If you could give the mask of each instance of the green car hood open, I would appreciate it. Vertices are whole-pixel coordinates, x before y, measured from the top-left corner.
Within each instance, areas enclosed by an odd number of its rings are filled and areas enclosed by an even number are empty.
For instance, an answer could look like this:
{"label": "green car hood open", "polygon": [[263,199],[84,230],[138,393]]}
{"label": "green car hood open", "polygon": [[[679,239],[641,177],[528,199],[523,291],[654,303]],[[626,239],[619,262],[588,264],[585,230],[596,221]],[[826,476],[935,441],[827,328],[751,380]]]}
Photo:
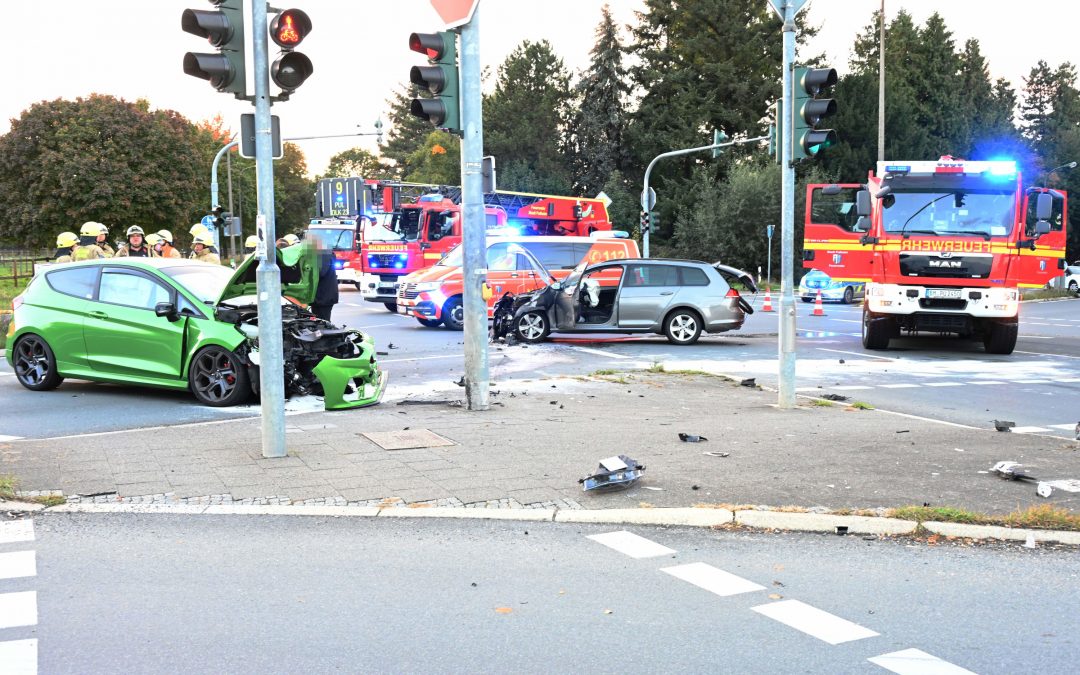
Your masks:
{"label": "green car hood open", "polygon": [[[282,295],[290,297],[303,304],[308,305],[314,300],[318,282],[318,252],[308,244],[300,244],[276,250],[277,264],[280,272]],[[259,260],[252,254],[240,264],[218,299],[218,303],[237,297],[257,294],[256,276]]]}

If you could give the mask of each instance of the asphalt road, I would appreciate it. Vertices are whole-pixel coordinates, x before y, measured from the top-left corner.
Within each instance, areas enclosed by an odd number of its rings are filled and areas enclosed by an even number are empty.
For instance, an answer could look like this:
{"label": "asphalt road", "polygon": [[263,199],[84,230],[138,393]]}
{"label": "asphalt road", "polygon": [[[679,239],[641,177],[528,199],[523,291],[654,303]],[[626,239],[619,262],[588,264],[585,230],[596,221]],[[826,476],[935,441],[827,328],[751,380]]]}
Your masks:
{"label": "asphalt road", "polygon": [[[812,304],[798,302],[797,383],[800,392],[846,396],[884,409],[985,428],[995,419],[1014,421],[1019,429],[1071,438],[1080,415],[1075,403],[1080,392],[1080,300],[1022,304],[1022,329],[1016,353],[1008,356],[987,355],[979,344],[950,339],[923,338],[895,340],[888,352],[866,352],[860,345],[859,306],[826,305],[824,317],[811,316]],[[598,370],[646,368],[661,362],[668,370],[693,369],[750,377],[767,386],[777,386],[777,314],[756,312],[738,333],[705,337],[692,347],[673,347],[662,336],[560,337],[542,345],[493,348],[490,353],[491,377],[497,382],[565,375],[587,375]],[[257,405],[222,410],[199,405],[187,394],[68,381],[54,392],[34,393],[19,387],[5,361],[0,369],[0,437],[44,438],[258,415]],[[334,321],[375,334],[382,364],[390,374],[387,401],[440,391],[461,392],[454,384],[463,371],[462,333],[419,326],[414,319],[387,312],[380,304],[363,302],[355,291],[342,285],[341,302],[334,310]],[[321,403],[311,398],[289,402],[287,412],[307,412],[321,410]]]}
{"label": "asphalt road", "polygon": [[1080,565],[1074,551],[1017,546],[975,547],[804,534],[772,535],[674,528],[591,526],[546,523],[276,516],[97,515],[47,514],[36,516],[28,539],[3,542],[10,523],[0,522],[0,552],[34,557],[32,567],[0,558],[0,651],[36,652],[37,668],[46,673],[147,672],[653,673],[692,672],[885,673],[870,660],[913,649],[965,671],[930,670],[926,663],[893,672],[1073,673],[1079,648]]}

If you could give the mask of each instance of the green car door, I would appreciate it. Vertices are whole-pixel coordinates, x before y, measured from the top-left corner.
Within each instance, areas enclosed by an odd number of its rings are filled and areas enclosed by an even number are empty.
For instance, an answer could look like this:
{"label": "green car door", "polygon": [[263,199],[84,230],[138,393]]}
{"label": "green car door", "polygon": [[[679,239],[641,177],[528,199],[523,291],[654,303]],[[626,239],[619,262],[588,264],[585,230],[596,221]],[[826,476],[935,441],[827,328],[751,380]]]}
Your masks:
{"label": "green car door", "polygon": [[135,378],[175,380],[181,378],[182,352],[186,317],[171,322],[168,317],[155,315],[155,306],[160,303],[175,302],[176,291],[147,272],[127,267],[104,267],[101,273],[97,295],[84,320],[84,336],[90,368],[105,374]]}

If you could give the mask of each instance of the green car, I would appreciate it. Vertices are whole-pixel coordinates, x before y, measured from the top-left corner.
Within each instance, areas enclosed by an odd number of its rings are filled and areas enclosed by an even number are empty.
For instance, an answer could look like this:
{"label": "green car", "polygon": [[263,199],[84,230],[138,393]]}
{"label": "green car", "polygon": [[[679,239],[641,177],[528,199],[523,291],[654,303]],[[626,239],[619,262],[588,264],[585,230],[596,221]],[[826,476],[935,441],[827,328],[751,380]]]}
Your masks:
{"label": "green car", "polygon": [[[259,392],[259,355],[255,274],[258,261],[252,256],[235,269],[188,260],[160,258],[116,258],[54,265],[41,272],[13,302],[13,319],[9,328],[7,357],[20,384],[34,391],[53,390],[67,377],[88,380],[190,390],[199,402],[215,407],[240,404]],[[386,378],[377,365],[372,337],[320,320],[303,307],[313,300],[318,280],[316,252],[305,245],[276,250],[282,281],[282,318],[285,395],[323,394],[326,409],[344,409],[374,404],[381,398]]]}

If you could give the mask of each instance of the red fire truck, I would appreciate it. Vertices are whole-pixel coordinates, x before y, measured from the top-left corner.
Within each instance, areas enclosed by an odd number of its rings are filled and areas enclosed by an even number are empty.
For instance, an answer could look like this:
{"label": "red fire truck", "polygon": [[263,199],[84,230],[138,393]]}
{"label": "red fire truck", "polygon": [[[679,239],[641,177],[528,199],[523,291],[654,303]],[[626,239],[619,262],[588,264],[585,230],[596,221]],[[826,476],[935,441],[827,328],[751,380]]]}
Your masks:
{"label": "red fire truck", "polygon": [[861,341],[866,349],[887,349],[891,339],[920,332],[957,335],[967,339],[981,339],[988,353],[1009,354],[1014,350],[1018,331],[1020,288],[1041,288],[1064,270],[1068,199],[1064,192],[1039,187],[1023,188],[1020,172],[1013,161],[966,161],[946,156],[936,161],[879,162],[866,184],[808,185],[805,216],[804,267],[824,271],[833,283],[866,282]]}
{"label": "red fire truck", "polygon": [[[397,241],[362,241],[359,258],[352,265],[360,264],[359,287],[365,300],[382,303],[394,312],[399,279],[407,274],[433,265],[462,240],[460,188],[452,188],[444,192],[430,193],[419,198],[415,204],[402,204],[388,227],[399,237]],[[486,226],[489,232],[529,235],[566,235],[587,236],[594,232],[612,229],[604,200],[506,192],[484,194]]]}

